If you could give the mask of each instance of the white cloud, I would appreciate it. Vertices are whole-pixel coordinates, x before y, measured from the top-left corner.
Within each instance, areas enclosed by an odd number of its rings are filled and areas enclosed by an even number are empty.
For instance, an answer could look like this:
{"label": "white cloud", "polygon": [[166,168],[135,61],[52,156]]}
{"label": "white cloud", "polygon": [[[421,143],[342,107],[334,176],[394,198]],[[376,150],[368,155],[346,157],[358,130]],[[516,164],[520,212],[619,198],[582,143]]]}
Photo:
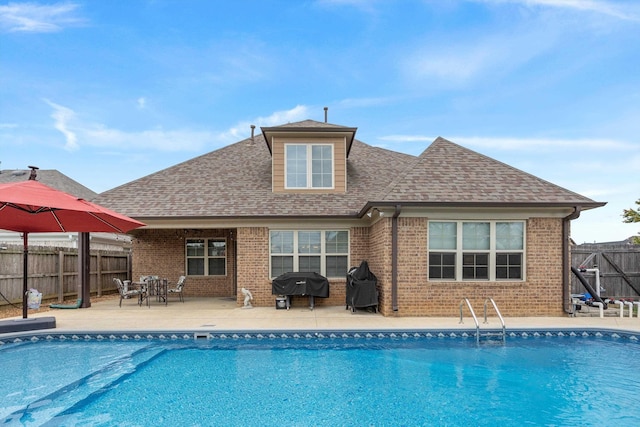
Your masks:
{"label": "white cloud", "polygon": [[316,0],[316,3],[322,6],[328,6],[332,7],[336,6],[341,7],[351,7],[355,9],[365,13],[372,14],[376,12],[376,5],[374,0]]}
{"label": "white cloud", "polygon": [[425,86],[435,89],[463,86],[480,78],[499,78],[526,64],[547,52],[555,46],[561,30],[548,25],[543,29],[537,25],[521,25],[516,28],[502,29],[496,33],[470,35],[472,38],[458,38],[454,35],[444,38],[427,39],[420,42],[419,46],[414,47],[409,55],[399,61],[400,72],[416,86]]}
{"label": "white cloud", "polygon": [[66,140],[65,149],[71,151],[80,149],[80,142],[84,146],[106,147],[131,150],[136,149],[149,149],[161,151],[197,151],[220,141],[220,136],[208,131],[178,130],[165,130],[161,128],[131,132],[110,128],[102,124],[82,122],[73,110],[50,101],[45,100],[54,110],[51,116],[54,120],[54,127],[64,135]]}
{"label": "white cloud", "polygon": [[127,132],[98,125],[94,125],[80,130],[83,140],[87,145],[112,148],[117,149],[143,149],[168,152],[183,151],[197,151],[211,146],[217,142],[219,138],[213,133],[206,131],[180,130],[172,130],[156,129],[131,132]]}
{"label": "white cloud", "polygon": [[258,117],[251,121],[242,121],[221,134],[221,137],[228,140],[229,142],[247,137],[250,133],[250,125],[256,125],[256,132],[259,132],[259,127],[266,126],[266,127],[304,120],[308,117],[309,107],[302,105],[298,105],[290,110],[278,111],[266,117]]}
{"label": "white cloud", "polygon": [[[481,137],[453,136],[444,138],[456,143],[465,146],[507,150],[527,150],[532,151],[563,148],[565,149],[584,150],[600,150],[604,151],[611,150],[617,151],[632,150],[636,151],[639,147],[637,143],[607,139],[590,139],[586,138],[572,139],[548,138],[516,138],[494,137]],[[430,142],[436,138],[432,136],[416,135],[389,135],[378,138],[383,141],[394,142]]]}
{"label": "white cloud", "polygon": [[256,125],[261,126],[272,126],[281,124],[285,123],[294,122],[302,120],[308,116],[309,108],[303,105],[299,105],[289,110],[279,111],[275,112],[269,116],[265,117],[258,117],[256,121]]}
{"label": "white cloud", "polygon": [[405,70],[418,78],[425,77],[435,78],[442,81],[451,81],[461,83],[466,82],[484,70],[494,62],[490,59],[503,55],[499,54],[499,49],[493,48],[486,46],[477,45],[472,47],[458,46],[453,48],[447,53],[443,51],[424,51],[410,58],[405,65]]}
{"label": "white cloud", "polygon": [[[567,15],[557,16],[550,14],[529,14],[526,18],[518,19],[518,15],[511,15],[509,24],[503,22],[488,29],[470,28],[465,37],[457,32],[437,36],[432,33],[412,46],[411,53],[398,62],[400,73],[414,85],[438,89],[463,86],[486,79],[500,78],[542,57],[565,43],[567,34],[585,32],[589,28],[602,27],[604,15],[620,20],[640,22],[640,1],[634,4],[605,1],[579,0],[467,0],[471,2],[493,5],[515,4],[531,8],[573,11],[573,18],[569,19]],[[585,20],[585,14],[579,12],[589,12],[594,15]]]}
{"label": "white cloud", "polygon": [[366,107],[387,105],[395,99],[391,97],[378,97],[376,98],[348,98],[341,100],[337,103],[338,106],[348,108],[361,108]]}
{"label": "white cloud", "polygon": [[638,145],[629,142],[609,139],[591,139],[587,138],[569,139],[543,138],[502,138],[480,137],[452,137],[451,140],[460,144],[488,148],[496,148],[504,150],[524,150],[557,149],[559,148],[581,150],[614,150],[619,151],[633,149],[637,149]]}
{"label": "white cloud", "polygon": [[299,105],[289,110],[275,112],[269,116],[256,118],[253,122],[242,122],[222,132],[202,131],[187,129],[176,129],[168,130],[159,128],[128,132],[106,126],[99,123],[87,123],[80,120],[72,109],[59,105],[48,100],[45,100],[54,110],[51,116],[54,120],[54,127],[65,136],[66,143],[64,148],[71,151],[79,148],[81,143],[83,146],[106,147],[116,150],[125,150],[129,151],[139,149],[172,152],[182,151],[195,152],[205,149],[210,149],[230,143],[248,137],[250,133],[250,125],[263,126],[279,125],[283,123],[299,121],[307,117],[308,107]]}
{"label": "white cloud", "polygon": [[75,13],[79,6],[73,3],[57,3],[44,5],[28,2],[26,3],[10,3],[0,6],[0,29],[9,32],[57,32],[62,30],[68,26],[84,24],[85,20],[75,15]]}
{"label": "white cloud", "polygon": [[376,138],[383,141],[394,142],[431,142],[436,138],[431,136],[413,135],[403,135],[397,134],[399,135],[389,135]]}
{"label": "white cloud", "polygon": [[73,151],[78,149],[77,136],[75,132],[70,129],[71,124],[75,118],[75,112],[68,108],[54,103],[48,100],[45,100],[54,110],[51,116],[54,120],[54,127],[64,135],[66,142],[64,148],[69,151]]}
{"label": "white cloud", "polygon": [[142,97],[139,97],[136,101],[136,107],[141,110],[146,108],[146,98]]}
{"label": "white cloud", "polygon": [[484,3],[512,3],[523,4],[529,6],[537,6],[568,9],[589,12],[594,12],[598,14],[605,15],[619,19],[640,22],[640,10],[637,4],[630,2],[622,3],[603,0],[511,0],[478,0]]}

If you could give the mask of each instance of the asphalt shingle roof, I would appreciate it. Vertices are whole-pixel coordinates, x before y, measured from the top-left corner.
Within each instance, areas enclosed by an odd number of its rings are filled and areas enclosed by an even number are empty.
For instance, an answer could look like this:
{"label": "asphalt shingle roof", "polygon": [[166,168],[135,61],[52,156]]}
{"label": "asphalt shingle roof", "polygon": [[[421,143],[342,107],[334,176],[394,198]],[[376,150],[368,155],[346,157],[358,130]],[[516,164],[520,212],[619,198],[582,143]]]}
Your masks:
{"label": "asphalt shingle roof", "polygon": [[[78,182],[61,173],[57,170],[49,170],[39,169],[37,172],[37,180],[48,186],[86,200],[90,200],[96,197],[97,193],[84,186]],[[0,170],[0,183],[10,183],[28,180],[31,172],[30,168],[29,170]]]}
{"label": "asphalt shingle roof", "polygon": [[[273,217],[282,216],[288,217],[357,216],[368,202],[395,203],[453,203],[556,204],[561,205],[576,204],[593,208],[601,204],[441,138],[439,138],[418,157],[379,148],[354,139],[347,163],[347,192],[338,194],[272,193],[271,155],[262,134],[260,134],[149,175],[98,195],[93,201],[106,207],[135,218]],[[286,125],[307,128],[315,126],[326,128],[334,125],[310,121]]]}
{"label": "asphalt shingle roof", "polygon": [[501,162],[460,146],[439,136],[415,161],[404,173],[399,176],[386,188],[383,201],[454,203],[512,203],[569,204],[590,205],[595,201],[570,191]]}
{"label": "asphalt shingle roof", "polygon": [[281,216],[353,216],[386,185],[407,164],[411,163],[416,157],[370,146],[354,139],[351,156],[347,162],[348,188],[347,193],[333,194],[285,194],[272,192],[271,156],[262,136],[258,135],[253,140],[247,139],[139,179],[100,194],[94,202],[132,217],[258,217]]}

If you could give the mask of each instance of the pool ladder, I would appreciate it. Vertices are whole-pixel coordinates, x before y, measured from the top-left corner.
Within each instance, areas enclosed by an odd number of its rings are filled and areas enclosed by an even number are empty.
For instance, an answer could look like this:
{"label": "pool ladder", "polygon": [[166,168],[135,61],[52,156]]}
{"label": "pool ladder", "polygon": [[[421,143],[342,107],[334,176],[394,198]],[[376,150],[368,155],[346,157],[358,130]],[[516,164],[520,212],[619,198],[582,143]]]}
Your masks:
{"label": "pool ladder", "polygon": [[480,330],[480,326],[478,320],[471,303],[468,298],[463,298],[460,303],[459,307],[460,311],[460,324],[463,324],[463,310],[465,303],[468,308],[474,320],[476,327],[476,343],[479,344],[481,336],[489,338],[494,337],[501,337],[504,344],[506,341],[506,329],[504,320],[495,302],[492,298],[487,298],[484,303],[484,324],[488,324],[487,317],[487,311],[488,303],[491,303],[501,323],[502,327],[502,331],[496,331],[494,330],[481,333]]}

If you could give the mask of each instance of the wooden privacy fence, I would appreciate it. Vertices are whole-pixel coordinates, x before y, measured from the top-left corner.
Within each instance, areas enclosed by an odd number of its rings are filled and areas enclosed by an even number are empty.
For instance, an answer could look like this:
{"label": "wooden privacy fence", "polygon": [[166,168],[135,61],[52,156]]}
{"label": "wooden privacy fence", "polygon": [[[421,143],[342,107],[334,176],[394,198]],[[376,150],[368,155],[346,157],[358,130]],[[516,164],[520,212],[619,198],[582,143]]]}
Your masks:
{"label": "wooden privacy fence", "polygon": [[[28,255],[28,288],[34,288],[43,294],[43,300],[57,300],[61,302],[65,299],[77,297],[79,288],[78,265],[78,250],[69,248],[30,247]],[[90,289],[92,295],[100,296],[104,293],[118,292],[113,280],[114,276],[126,281],[130,276],[131,268],[131,253],[111,251],[91,251],[90,260]],[[23,276],[23,263],[24,255],[22,246],[11,246],[0,250],[0,305],[8,304],[7,300],[14,304],[22,304]]]}
{"label": "wooden privacy fence", "polygon": [[[589,260],[584,267],[589,268],[597,267],[600,271],[600,285],[603,290],[601,295],[611,298],[630,298],[637,299],[640,295],[640,245],[621,244],[617,245],[581,245],[572,248],[571,265],[579,269],[585,260]],[[583,293],[587,290],[572,273],[572,293]],[[595,273],[584,273],[583,274],[595,290]]]}

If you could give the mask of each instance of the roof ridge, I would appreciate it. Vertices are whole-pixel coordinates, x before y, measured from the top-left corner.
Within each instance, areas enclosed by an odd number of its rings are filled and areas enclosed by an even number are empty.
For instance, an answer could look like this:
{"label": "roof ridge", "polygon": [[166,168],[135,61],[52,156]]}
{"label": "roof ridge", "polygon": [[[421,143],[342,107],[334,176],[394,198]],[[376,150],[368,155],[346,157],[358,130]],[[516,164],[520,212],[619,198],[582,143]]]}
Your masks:
{"label": "roof ridge", "polygon": [[437,140],[442,139],[439,137],[423,150],[421,154],[415,157],[407,168],[403,169],[402,173],[398,174],[381,192],[380,199],[383,200],[387,197],[398,184],[403,181],[407,174],[412,170],[425,154],[433,145]]}
{"label": "roof ridge", "polygon": [[280,128],[287,128],[308,127],[331,128],[350,128],[350,127],[342,125],[326,122],[317,121],[312,119],[306,119],[301,121],[293,122],[289,122],[281,125],[273,126],[262,126],[261,128],[269,129]]}

